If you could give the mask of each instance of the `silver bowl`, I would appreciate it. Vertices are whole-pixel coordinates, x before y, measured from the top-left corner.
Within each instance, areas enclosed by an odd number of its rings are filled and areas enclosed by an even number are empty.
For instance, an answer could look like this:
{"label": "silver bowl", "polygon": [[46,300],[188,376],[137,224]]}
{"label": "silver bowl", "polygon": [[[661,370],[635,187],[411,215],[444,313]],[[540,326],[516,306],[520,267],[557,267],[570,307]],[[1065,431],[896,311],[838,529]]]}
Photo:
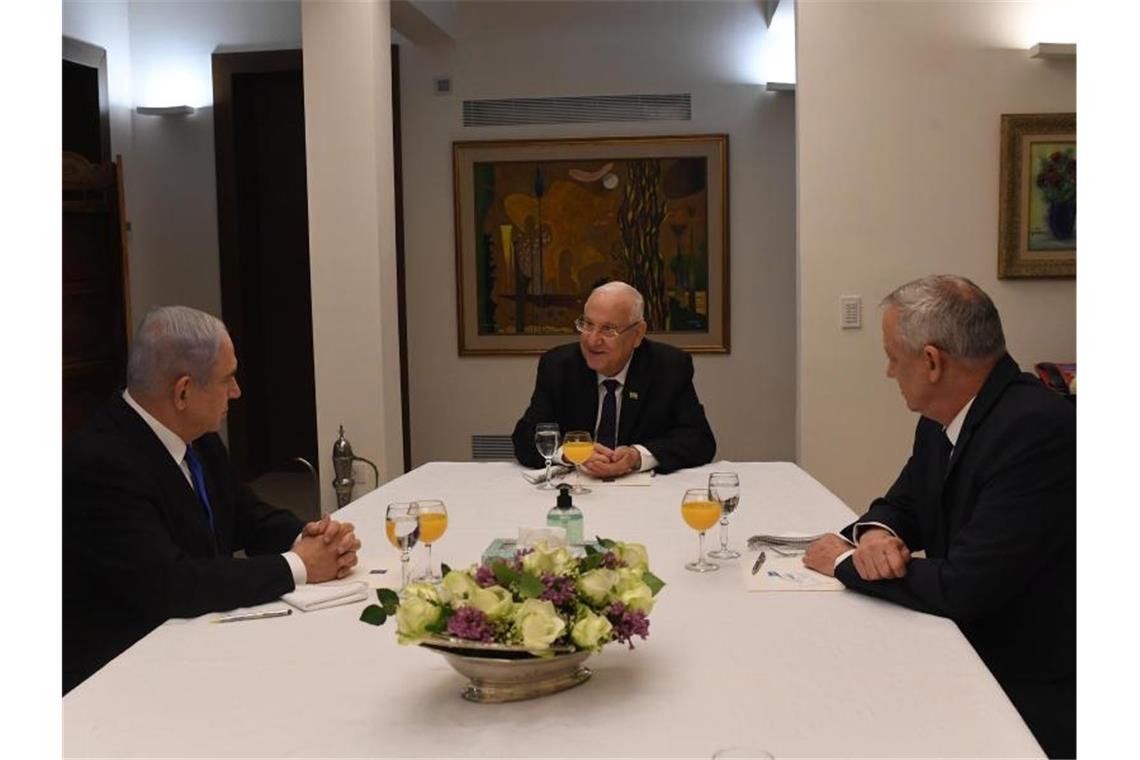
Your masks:
{"label": "silver bowl", "polygon": [[530,654],[522,647],[494,644],[484,644],[441,637],[433,637],[420,645],[443,656],[450,666],[469,680],[462,692],[462,697],[472,702],[497,703],[536,698],[571,688],[589,679],[593,672],[582,664],[591,654],[590,650],[573,651],[573,647],[560,647],[561,652],[547,657],[538,657]]}

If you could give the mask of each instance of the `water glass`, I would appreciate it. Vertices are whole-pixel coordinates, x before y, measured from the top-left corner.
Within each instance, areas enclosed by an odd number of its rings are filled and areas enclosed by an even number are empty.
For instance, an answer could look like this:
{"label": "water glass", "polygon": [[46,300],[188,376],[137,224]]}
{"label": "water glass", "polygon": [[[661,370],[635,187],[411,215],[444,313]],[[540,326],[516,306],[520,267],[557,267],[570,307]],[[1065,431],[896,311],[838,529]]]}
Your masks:
{"label": "water glass", "polygon": [[555,485],[551,482],[551,475],[552,459],[559,446],[560,428],[557,423],[540,423],[535,430],[535,444],[539,454],[545,458],[546,474],[545,480],[536,487],[541,490],[550,490],[555,489]]}
{"label": "water glass", "polygon": [[738,475],[732,472],[715,472],[710,474],[708,484],[710,495],[721,504],[720,531],[720,548],[710,552],[708,556],[719,559],[735,559],[741,556],[739,552],[728,548],[727,536],[729,521],[729,516],[736,510],[740,496],[740,487]]}

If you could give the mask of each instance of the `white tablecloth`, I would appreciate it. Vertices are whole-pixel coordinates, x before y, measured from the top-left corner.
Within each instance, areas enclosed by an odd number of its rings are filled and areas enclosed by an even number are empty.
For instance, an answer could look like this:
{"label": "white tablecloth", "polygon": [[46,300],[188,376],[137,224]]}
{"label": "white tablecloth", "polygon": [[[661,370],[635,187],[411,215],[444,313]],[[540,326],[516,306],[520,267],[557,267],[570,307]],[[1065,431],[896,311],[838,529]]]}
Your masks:
{"label": "white tablecloth", "polygon": [[[581,686],[537,700],[496,705],[470,704],[458,695],[465,681],[431,651],[396,645],[394,620],[379,629],[357,621],[364,603],[267,620],[211,625],[212,616],[164,624],[64,698],[64,750],[69,757],[393,757],[483,756],[496,757],[602,756],[707,758],[727,747],[762,749],[780,757],[1041,757],[1041,750],[996,682],[953,623],[848,592],[747,593],[738,560],[723,562],[720,572],[696,575],[682,566],[696,557],[697,535],[681,521],[679,505],[684,488],[705,485],[708,471],[730,469],[740,473],[743,499],[732,521],[730,544],[740,549],[746,536],[759,532],[836,530],[853,516],[838,499],[792,463],[722,463],[654,478],[651,487],[602,487],[575,500],[585,514],[585,534],[645,542],[653,571],[667,583],[651,616],[651,636],[632,651],[613,644],[587,662],[595,675]],[[527,484],[514,464],[432,463],[395,480],[338,512],[336,518],[355,522],[365,557],[383,558],[389,567],[394,552],[383,536],[383,511],[387,502],[440,497],[448,505],[450,528],[433,549],[435,558],[456,567],[475,561],[494,536],[514,536],[519,526],[542,526],[554,496]],[[707,536],[708,549],[716,543],[715,528]]]}

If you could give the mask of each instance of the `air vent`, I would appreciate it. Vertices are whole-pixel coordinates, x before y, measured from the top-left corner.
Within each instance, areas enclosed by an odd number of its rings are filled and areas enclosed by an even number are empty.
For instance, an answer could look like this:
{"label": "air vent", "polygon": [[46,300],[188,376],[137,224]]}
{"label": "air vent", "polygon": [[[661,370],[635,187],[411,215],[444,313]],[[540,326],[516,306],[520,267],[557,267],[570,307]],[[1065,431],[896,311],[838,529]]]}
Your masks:
{"label": "air vent", "polygon": [[668,94],[664,95],[626,95],[468,100],[464,101],[464,127],[635,121],[691,120],[691,94]]}
{"label": "air vent", "polygon": [[477,434],[472,436],[472,458],[477,461],[514,461],[514,452],[511,436],[506,435]]}

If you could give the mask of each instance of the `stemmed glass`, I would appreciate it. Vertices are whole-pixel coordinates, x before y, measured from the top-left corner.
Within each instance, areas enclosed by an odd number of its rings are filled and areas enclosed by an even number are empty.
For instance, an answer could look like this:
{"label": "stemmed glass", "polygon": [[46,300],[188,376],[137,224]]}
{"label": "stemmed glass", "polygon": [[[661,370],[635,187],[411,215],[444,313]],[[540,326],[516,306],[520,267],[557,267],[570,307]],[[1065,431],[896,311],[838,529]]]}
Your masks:
{"label": "stemmed glass", "polygon": [[419,540],[427,547],[427,569],[421,579],[432,583],[436,583],[442,580],[442,576],[434,572],[431,552],[432,544],[442,536],[448,527],[448,517],[446,507],[442,500],[419,500],[412,503],[412,508],[416,512],[418,519]]}
{"label": "stemmed glass", "polygon": [[546,476],[545,481],[536,487],[541,490],[551,490],[556,487],[551,481],[551,473],[552,459],[559,445],[560,429],[558,423],[541,423],[536,426],[535,433],[535,444],[539,454],[545,458]]}
{"label": "stemmed glass", "polygon": [[721,504],[720,531],[719,529],[720,548],[710,552],[708,556],[719,559],[735,559],[741,557],[740,553],[727,547],[727,531],[729,523],[729,517],[736,508],[740,497],[740,487],[738,475],[731,472],[715,472],[710,474],[708,483],[710,496]]}
{"label": "stemmed glass", "polygon": [[393,546],[401,550],[401,581],[400,594],[402,595],[408,583],[408,566],[411,550],[417,542],[420,531],[419,522],[414,505],[407,503],[392,503],[387,506],[385,525],[386,534],[388,539]]}
{"label": "stemmed glass", "polygon": [[575,464],[576,474],[575,485],[571,492],[576,495],[591,493],[591,489],[582,487],[580,483],[580,465],[589,459],[594,450],[592,435],[587,431],[569,431],[564,435],[562,450],[564,458]]}
{"label": "stemmed glass", "polygon": [[717,522],[721,512],[721,505],[711,497],[708,489],[700,488],[686,490],[683,497],[681,507],[682,517],[688,525],[699,532],[699,553],[697,561],[685,564],[685,569],[696,572],[709,572],[719,570],[719,565],[709,562],[705,559],[704,544],[704,533]]}

